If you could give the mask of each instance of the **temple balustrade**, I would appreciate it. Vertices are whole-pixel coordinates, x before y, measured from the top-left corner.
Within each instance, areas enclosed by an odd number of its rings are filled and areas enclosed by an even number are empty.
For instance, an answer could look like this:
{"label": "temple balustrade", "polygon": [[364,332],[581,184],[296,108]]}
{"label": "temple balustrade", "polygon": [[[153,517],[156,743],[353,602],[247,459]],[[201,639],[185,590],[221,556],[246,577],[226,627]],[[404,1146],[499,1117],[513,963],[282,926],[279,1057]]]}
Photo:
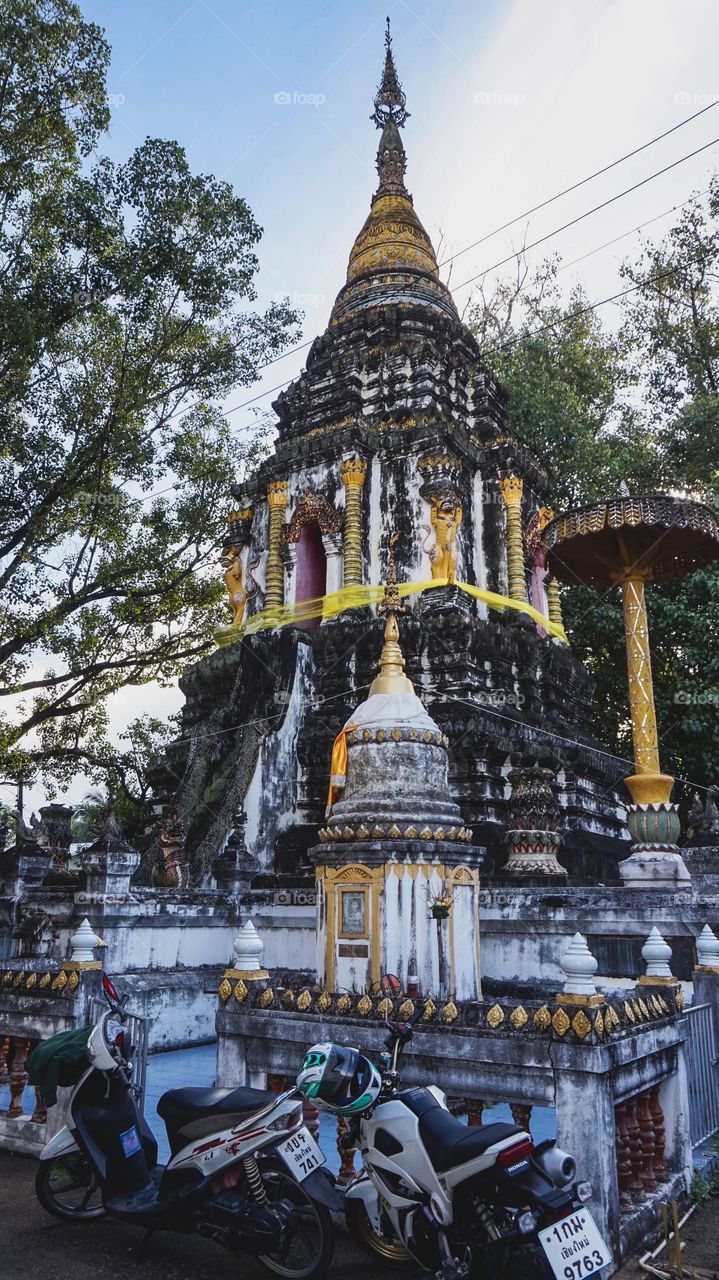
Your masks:
{"label": "temple balustrade", "polygon": [[[222,985],[217,1017],[219,1086],[242,1083],[290,1088],[308,1045],[333,1039],[376,1055],[383,1043],[385,1018],[407,1019],[420,1003],[424,1014],[403,1060],[402,1081],[408,1087],[436,1083],[447,1093],[452,1111],[480,1124],[486,1107],[506,1102],[516,1123],[531,1132],[533,1108],[553,1110],[558,1145],[578,1157],[579,1177],[594,1185],[593,1210],[619,1258],[624,1258],[658,1218],[660,1202],[684,1191],[692,1178],[682,988],[638,985],[582,1001],[556,992],[523,997],[488,996],[483,1002],[462,1002],[433,995],[392,1000],[368,993],[334,993],[308,985],[299,987],[239,980]],[[339,1121],[337,1134],[341,1183],[352,1178],[356,1154],[343,1145],[344,1122]]]}

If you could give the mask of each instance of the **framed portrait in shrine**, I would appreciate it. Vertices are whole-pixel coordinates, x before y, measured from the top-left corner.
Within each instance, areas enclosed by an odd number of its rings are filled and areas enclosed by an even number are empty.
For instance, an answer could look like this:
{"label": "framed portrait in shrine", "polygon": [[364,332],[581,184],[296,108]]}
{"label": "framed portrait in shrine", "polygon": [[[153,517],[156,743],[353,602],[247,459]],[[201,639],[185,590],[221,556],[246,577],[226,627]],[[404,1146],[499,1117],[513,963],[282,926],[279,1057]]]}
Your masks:
{"label": "framed portrait in shrine", "polygon": [[337,935],[345,938],[368,937],[368,890],[364,887],[359,888],[340,888],[340,909],[339,913],[340,927]]}

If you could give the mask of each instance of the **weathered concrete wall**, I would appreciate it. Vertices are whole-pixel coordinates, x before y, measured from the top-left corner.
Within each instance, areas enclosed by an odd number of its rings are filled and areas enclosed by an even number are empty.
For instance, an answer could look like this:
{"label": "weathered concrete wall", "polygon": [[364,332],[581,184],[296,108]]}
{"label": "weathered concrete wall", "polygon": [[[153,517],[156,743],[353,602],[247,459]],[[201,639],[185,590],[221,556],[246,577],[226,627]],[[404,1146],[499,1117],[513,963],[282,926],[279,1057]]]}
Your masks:
{"label": "weathered concrete wall", "polygon": [[[483,977],[502,982],[535,982],[539,977],[561,983],[565,978],[559,962],[572,935],[578,931],[591,937],[622,938],[635,937],[642,945],[654,924],[667,939],[685,937],[691,942],[707,921],[712,925],[719,920],[719,894],[697,896],[687,891],[635,890],[617,886],[491,887],[484,885],[480,893],[480,933]],[[639,976],[636,971],[614,976],[634,980]],[[603,981],[601,971],[596,980]]]}
{"label": "weathered concrete wall", "polygon": [[181,1048],[213,1040],[215,1035],[215,1012],[217,987],[223,972],[223,968],[201,967],[189,971],[135,972],[125,973],[116,981],[120,991],[129,995],[128,1009],[131,1013],[144,1016],[148,1019],[148,1046],[150,1050]]}

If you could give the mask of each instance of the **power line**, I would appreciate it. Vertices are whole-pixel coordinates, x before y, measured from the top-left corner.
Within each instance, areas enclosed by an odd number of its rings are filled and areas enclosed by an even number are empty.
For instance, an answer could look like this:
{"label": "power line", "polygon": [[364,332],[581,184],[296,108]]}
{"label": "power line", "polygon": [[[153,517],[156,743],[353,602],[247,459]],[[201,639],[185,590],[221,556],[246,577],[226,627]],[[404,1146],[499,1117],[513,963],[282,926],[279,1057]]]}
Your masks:
{"label": "power line", "polygon": [[[498,227],[483,237],[437,264],[441,267],[495,236],[503,230],[584,185],[592,179],[605,173],[686,125],[719,103],[717,99],[669,129],[560,192]],[[548,239],[642,186],[716,143],[719,139],[718,138],[667,166],[552,232],[522,250],[524,252]],[[257,367],[258,372],[312,345],[314,338],[288,349]],[[288,379],[284,383],[223,412],[225,416],[287,386],[292,379]],[[165,421],[171,421],[197,406],[201,401],[170,414]],[[513,253],[481,274],[486,274],[519,255]],[[459,290],[480,277],[476,276],[454,287]]]}
{"label": "power line", "polygon": [[453,293],[483,278],[491,272],[513,260],[518,258],[531,249],[535,248],[627,195],[639,189],[652,181],[713,146],[719,142],[719,136],[713,140],[691,152],[581,214],[525,246],[519,251],[515,251],[483,271],[454,287]]}
{"label": "power line", "polygon": [[[613,196],[542,236],[520,250],[512,253],[481,272],[453,288],[454,292],[480,280],[493,271],[513,260],[517,259],[530,250],[544,243],[550,239],[647,184],[718,143],[718,137],[680,158]],[[288,386],[294,379],[289,377],[285,382],[236,405],[223,412],[222,416],[227,416],[267,396]],[[639,229],[645,224],[639,224]]]}
{"label": "power line", "polygon": [[[568,315],[538,328],[515,336],[493,347],[485,348],[481,351],[483,357],[527,339],[562,324],[566,324],[580,316],[591,312],[602,306],[618,300],[630,294],[643,286],[666,278],[675,273],[676,267],[665,272],[646,277],[633,286],[590,304],[585,307],[575,309]],[[224,415],[232,413],[262,397],[289,385],[294,380],[290,378],[284,383],[265,392],[226,411]],[[696,259],[688,259],[685,266],[704,259],[700,256]],[[238,426],[237,431],[245,429]]]}
{"label": "power line", "polygon": [[718,99],[636,148],[594,172],[501,225],[468,246],[443,260],[438,266],[443,266],[490,239],[504,230],[579,188],[595,178],[605,174],[625,161],[639,154],[657,142],[670,135],[714,107],[719,103]]}
{"label": "power line", "polygon": [[669,208],[663,212],[604,243],[576,258],[558,268],[559,273],[569,268],[637,232],[661,219],[669,214],[674,213],[683,208],[697,197],[701,197],[707,194],[712,188],[706,188],[700,192],[694,193],[684,201]]}
{"label": "power line", "polygon": [[[483,349],[482,354],[483,358],[540,334],[559,325],[566,324],[585,314],[591,313],[599,307],[616,301],[632,293],[646,285],[665,279],[675,274],[677,269],[673,267],[665,271],[645,278],[626,289],[583,307],[575,309],[568,315],[524,333],[517,334],[503,342],[491,347]],[[695,258],[687,259],[683,265],[692,265],[697,262],[704,261],[708,255],[699,255]]]}

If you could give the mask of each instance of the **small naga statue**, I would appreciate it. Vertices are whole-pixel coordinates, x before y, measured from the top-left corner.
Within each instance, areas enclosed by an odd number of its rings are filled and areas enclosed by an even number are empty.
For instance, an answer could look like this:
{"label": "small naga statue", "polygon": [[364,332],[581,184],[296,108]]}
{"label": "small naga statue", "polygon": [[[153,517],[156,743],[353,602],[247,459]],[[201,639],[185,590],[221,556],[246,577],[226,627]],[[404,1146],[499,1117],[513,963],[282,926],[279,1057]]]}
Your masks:
{"label": "small naga statue", "polygon": [[229,599],[233,614],[231,625],[238,626],[242,624],[247,604],[257,594],[259,589],[252,576],[253,569],[259,564],[259,559],[254,560],[248,567],[247,574],[247,584],[244,583],[244,573],[239,546],[227,546],[223,552],[221,563],[224,570],[224,580],[228,591]]}
{"label": "small naga statue", "polygon": [[185,834],[182,821],[178,814],[176,806],[172,804],[158,834],[159,852],[151,873],[151,882],[154,888],[184,888],[188,882],[188,861],[185,845]]}
{"label": "small naga statue", "polygon": [[[450,584],[455,580],[457,557],[456,541],[457,531],[462,521],[463,513],[458,494],[448,486],[438,490],[432,495],[430,516],[431,528],[426,526],[429,535],[423,550],[428,550],[431,566],[432,579],[447,579]],[[426,545],[433,529],[435,536],[434,545],[428,549]]]}

